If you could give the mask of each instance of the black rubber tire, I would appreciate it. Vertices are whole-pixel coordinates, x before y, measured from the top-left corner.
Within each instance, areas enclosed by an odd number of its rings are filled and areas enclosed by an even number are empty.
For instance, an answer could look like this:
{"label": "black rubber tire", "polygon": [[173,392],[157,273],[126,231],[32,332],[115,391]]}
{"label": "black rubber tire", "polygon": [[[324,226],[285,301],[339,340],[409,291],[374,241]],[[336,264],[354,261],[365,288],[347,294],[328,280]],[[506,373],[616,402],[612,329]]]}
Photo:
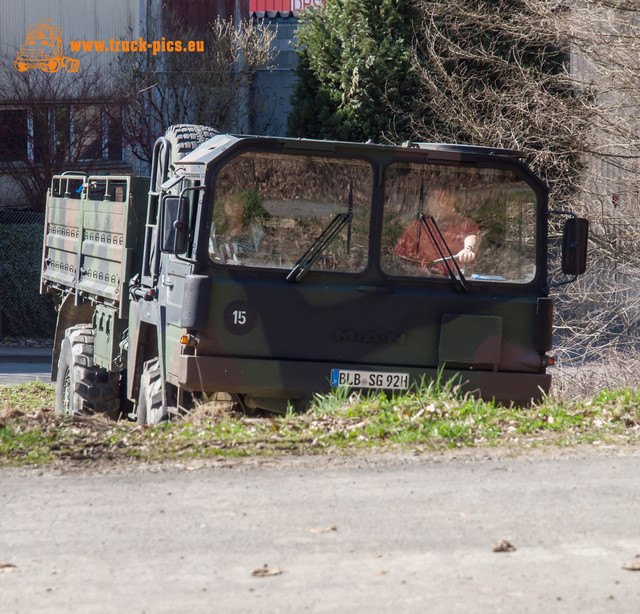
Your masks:
{"label": "black rubber tire", "polygon": [[60,415],[80,415],[103,414],[116,420],[120,413],[119,384],[119,374],[96,366],[93,362],[94,348],[94,332],[91,324],[79,324],[67,329],[60,349],[56,387],[55,412]]}
{"label": "black rubber tire", "polygon": [[187,154],[194,150],[203,143],[220,133],[212,127],[202,125],[186,124],[177,124],[169,127],[165,132],[165,136],[171,145],[171,150],[170,165],[173,171],[173,165]]}
{"label": "black rubber tire", "polygon": [[162,388],[159,359],[155,358],[144,363],[143,370],[141,377],[139,395],[137,407],[137,423],[140,425],[155,425],[168,420],[168,411],[163,407]]}

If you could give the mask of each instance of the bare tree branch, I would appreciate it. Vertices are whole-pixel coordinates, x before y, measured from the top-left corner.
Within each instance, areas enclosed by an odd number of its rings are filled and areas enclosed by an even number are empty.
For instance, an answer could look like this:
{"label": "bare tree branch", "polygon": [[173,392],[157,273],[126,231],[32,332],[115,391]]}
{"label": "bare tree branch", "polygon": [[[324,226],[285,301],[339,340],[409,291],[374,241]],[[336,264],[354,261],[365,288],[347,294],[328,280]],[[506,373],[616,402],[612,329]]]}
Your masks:
{"label": "bare tree branch", "polygon": [[[188,123],[209,125],[222,131],[246,131],[248,118],[252,110],[250,106],[250,89],[257,70],[271,68],[277,54],[273,44],[277,32],[262,23],[255,25],[248,21],[235,22],[218,18],[204,37],[188,30],[175,16],[170,16],[168,30],[161,33],[168,38],[202,39],[203,51],[191,53],[141,54],[122,54],[117,68],[123,91],[127,93],[124,128],[125,136],[135,155],[143,161],[150,162],[154,140],[171,124]],[[160,39],[159,33],[150,32],[148,37]]]}
{"label": "bare tree branch", "polygon": [[[595,358],[604,351],[629,353],[640,345],[640,248],[640,132],[638,91],[640,80],[640,0],[595,0],[587,2],[564,0],[416,0],[416,4],[425,20],[415,59],[421,71],[424,95],[413,122],[418,138],[446,140],[521,149],[526,152],[532,165],[551,187],[551,207],[573,210],[588,217],[591,223],[590,270],[579,282],[555,292],[559,351],[563,357]],[[552,246],[559,229],[552,223]],[[431,117],[421,111],[431,109]]]}
{"label": "bare tree branch", "polygon": [[0,56],[0,99],[2,103],[0,119],[3,137],[3,141],[0,147],[3,173],[11,177],[14,183],[4,182],[4,193],[0,197],[5,204],[11,204],[13,199],[28,203],[30,210],[39,211],[44,207],[46,191],[54,174],[73,168],[90,172],[107,155],[108,141],[104,139],[103,110],[113,107],[119,110],[120,102],[102,71],[94,66],[85,65],[76,73],[65,72],[45,73],[39,70],[17,71],[14,66],[15,54],[5,53]]}

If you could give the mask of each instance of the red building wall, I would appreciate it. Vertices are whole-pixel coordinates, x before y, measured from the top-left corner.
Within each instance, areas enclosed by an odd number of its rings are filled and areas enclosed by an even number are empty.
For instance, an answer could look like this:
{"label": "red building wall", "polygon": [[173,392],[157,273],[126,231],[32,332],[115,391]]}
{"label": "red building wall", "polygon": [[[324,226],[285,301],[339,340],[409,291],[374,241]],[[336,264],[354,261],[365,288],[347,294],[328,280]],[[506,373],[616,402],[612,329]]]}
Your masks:
{"label": "red building wall", "polygon": [[256,12],[269,11],[291,11],[291,0],[250,0],[250,12],[258,11]]}
{"label": "red building wall", "polygon": [[165,0],[164,5],[169,13],[173,13],[177,15],[182,22],[186,24],[188,28],[193,28],[197,31],[204,31],[208,29],[209,24],[216,20],[218,16],[222,18],[238,18],[245,19],[249,17],[250,11],[249,4],[254,0]]}
{"label": "red building wall", "polygon": [[169,12],[177,14],[182,22],[197,30],[203,30],[219,16],[223,18],[248,18],[252,13],[259,12],[276,11],[280,12],[301,11],[310,6],[323,4],[325,0],[165,0],[164,6]]}
{"label": "red building wall", "polygon": [[325,0],[250,0],[250,5],[249,10],[252,12],[277,11],[299,11],[309,6],[323,4]]}

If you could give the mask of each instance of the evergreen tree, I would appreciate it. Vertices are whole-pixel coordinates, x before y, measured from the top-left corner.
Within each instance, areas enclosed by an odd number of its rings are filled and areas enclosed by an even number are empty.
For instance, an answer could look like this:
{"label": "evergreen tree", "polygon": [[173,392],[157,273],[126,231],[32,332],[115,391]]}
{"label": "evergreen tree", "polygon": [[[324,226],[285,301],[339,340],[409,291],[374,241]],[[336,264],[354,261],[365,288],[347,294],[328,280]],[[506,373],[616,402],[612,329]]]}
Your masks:
{"label": "evergreen tree", "polygon": [[529,153],[536,169],[565,196],[572,192],[580,175],[579,155],[589,123],[589,106],[576,92],[575,84],[565,72],[566,45],[556,26],[565,9],[561,3],[549,3],[545,0],[327,0],[323,8],[306,12],[299,29],[299,78],[292,100],[294,110],[289,118],[289,135],[317,138],[400,142],[406,140],[453,142],[521,149]]}
{"label": "evergreen tree", "polygon": [[309,65],[309,60],[306,50],[302,49],[298,52],[298,65],[296,69],[297,79],[292,97],[293,109],[287,119],[289,136],[322,139],[329,139],[348,140],[349,134],[341,128],[341,122],[337,107],[333,102],[327,88],[323,88]]}
{"label": "evergreen tree", "polygon": [[322,8],[307,11],[298,30],[299,50],[298,82],[292,97],[293,111],[289,118],[289,134],[294,136],[365,141],[369,139],[399,141],[410,137],[409,115],[419,91],[418,75],[413,62],[414,38],[418,28],[418,15],[410,0],[327,0]]}

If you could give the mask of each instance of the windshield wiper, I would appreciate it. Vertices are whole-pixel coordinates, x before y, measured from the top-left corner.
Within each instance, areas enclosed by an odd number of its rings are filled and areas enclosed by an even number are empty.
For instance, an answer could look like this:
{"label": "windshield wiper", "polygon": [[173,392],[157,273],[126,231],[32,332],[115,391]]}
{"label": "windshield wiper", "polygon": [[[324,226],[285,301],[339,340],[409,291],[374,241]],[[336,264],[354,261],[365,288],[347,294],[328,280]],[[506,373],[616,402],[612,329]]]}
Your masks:
{"label": "windshield wiper", "polygon": [[350,252],[351,230],[351,222],[353,218],[353,181],[350,186],[348,210],[347,213],[341,213],[337,215],[315,240],[309,248],[298,261],[287,275],[286,280],[292,282],[297,282],[301,280],[322,253],[348,223],[347,244],[347,252]]}
{"label": "windshield wiper", "polygon": [[[418,231],[418,239],[416,249],[416,254],[419,254],[422,225],[428,232],[432,242],[436,249],[440,257],[431,263],[430,266],[437,263],[442,263],[446,267],[449,277],[455,285],[456,289],[461,290],[468,291],[465,282],[465,278],[433,216],[424,214],[423,210],[424,200],[424,180],[422,180],[420,191],[418,215],[417,218],[419,222]],[[432,226],[449,255],[444,253],[431,227]],[[454,265],[456,272],[452,269],[450,263]]]}
{"label": "windshield wiper", "polygon": [[[467,291],[465,283],[465,278],[460,268],[442,234],[435,220],[432,215],[426,216],[422,212],[419,216],[420,224],[424,226],[428,231],[433,243],[437,250],[440,258],[432,262],[431,264],[441,263],[445,265],[450,278],[455,285],[457,289]],[[443,245],[448,253],[448,255],[444,254],[431,228],[431,225],[435,229]],[[456,272],[452,270],[450,263],[454,265]]]}

